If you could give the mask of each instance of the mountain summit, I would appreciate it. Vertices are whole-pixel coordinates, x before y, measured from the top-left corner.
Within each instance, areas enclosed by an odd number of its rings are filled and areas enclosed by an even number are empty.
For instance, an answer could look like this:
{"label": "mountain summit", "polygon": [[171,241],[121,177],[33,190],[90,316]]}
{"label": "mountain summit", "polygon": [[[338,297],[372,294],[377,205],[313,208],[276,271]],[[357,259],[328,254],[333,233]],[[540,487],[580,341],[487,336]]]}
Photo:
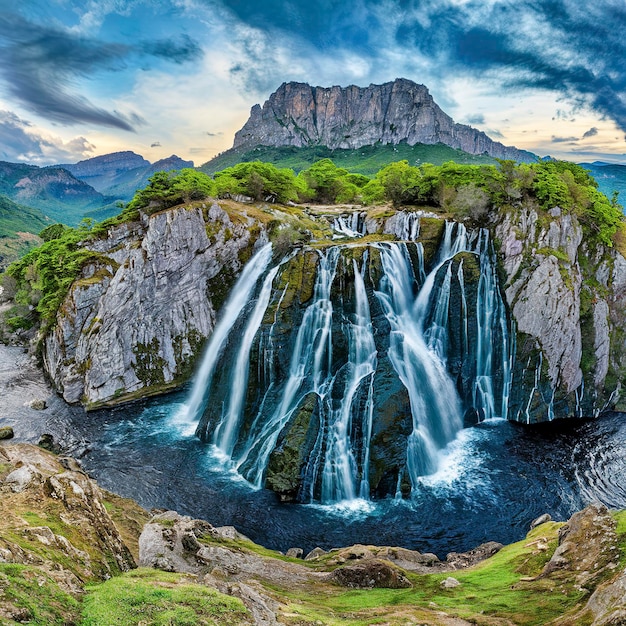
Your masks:
{"label": "mountain summit", "polygon": [[269,98],[262,107],[258,104],[252,107],[250,117],[241,130],[235,134],[233,149],[244,149],[259,146],[297,146],[323,145],[331,149],[355,149],[366,145],[407,143],[408,145],[441,143],[471,154],[487,154],[492,157],[522,161],[535,161],[536,157],[528,152],[493,141],[484,133],[469,126],[455,123],[434,101],[426,87],[406,79],[397,79],[392,82],[364,87],[353,86],[313,87],[305,83],[292,82],[284,83]]}

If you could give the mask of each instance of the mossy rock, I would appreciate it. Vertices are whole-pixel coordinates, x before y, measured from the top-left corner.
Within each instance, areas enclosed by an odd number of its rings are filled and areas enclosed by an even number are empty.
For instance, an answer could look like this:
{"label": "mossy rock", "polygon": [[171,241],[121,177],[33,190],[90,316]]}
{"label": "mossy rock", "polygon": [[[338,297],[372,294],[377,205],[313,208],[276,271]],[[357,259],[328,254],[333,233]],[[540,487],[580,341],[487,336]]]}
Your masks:
{"label": "mossy rock", "polygon": [[431,217],[421,217],[420,220],[419,242],[421,242],[424,250],[424,261],[427,268],[432,263],[436,256],[445,227],[445,220]]}
{"label": "mossy rock", "polygon": [[282,501],[295,501],[298,497],[302,484],[302,476],[303,470],[314,443],[319,426],[319,419],[317,413],[318,396],[311,392],[302,401],[294,416],[283,430],[275,448],[270,456],[266,479],[266,487],[277,493]]}
{"label": "mossy rock", "polygon": [[4,440],[13,438],[14,436],[14,432],[13,428],[9,426],[4,426],[6,427],[0,427],[0,440]]}

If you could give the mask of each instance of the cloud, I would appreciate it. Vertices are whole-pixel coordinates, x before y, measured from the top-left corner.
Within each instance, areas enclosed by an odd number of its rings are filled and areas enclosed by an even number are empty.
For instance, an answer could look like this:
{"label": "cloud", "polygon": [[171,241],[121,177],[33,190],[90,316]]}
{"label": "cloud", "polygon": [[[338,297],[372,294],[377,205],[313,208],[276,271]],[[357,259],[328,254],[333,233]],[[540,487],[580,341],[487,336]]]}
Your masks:
{"label": "cloud", "polygon": [[592,137],[598,135],[598,131],[599,132],[597,127],[592,127],[587,131],[583,134],[582,139],[584,139]]}
{"label": "cloud", "polygon": [[182,34],[178,39],[172,38],[148,42],[144,42],[141,47],[146,54],[162,58],[179,65],[187,62],[200,60],[203,56],[203,52],[199,44],[186,34]]}
{"label": "cloud", "polygon": [[83,137],[78,137],[66,142],[59,138],[48,135],[38,130],[28,121],[22,119],[14,113],[9,111],[0,111],[0,158],[13,162],[23,161],[42,165],[55,163],[74,162],[89,157],[96,147]]}
{"label": "cloud", "polygon": [[222,136],[224,133],[220,131],[218,132],[212,132],[208,131],[207,130],[206,135],[210,137],[215,137]]}
{"label": "cloud", "polygon": [[0,52],[2,59],[0,66],[0,78],[4,79],[7,92],[29,110],[45,119],[65,125],[84,123],[131,131],[146,123],[138,113],[125,113],[115,110],[108,110],[95,104],[81,92],[86,90],[86,79],[98,78],[104,73],[126,73],[139,69],[138,61],[145,59],[142,69],[149,69],[149,59],[169,61],[177,65],[202,58],[202,51],[198,43],[188,35],[129,44],[102,40],[59,26],[53,21],[43,24],[32,22],[16,13],[2,12],[0,16]]}
{"label": "cloud", "polygon": [[475,124],[480,125],[485,124],[485,118],[483,114],[474,114],[476,115],[471,115],[467,117],[467,123],[470,124]]}
{"label": "cloud", "polygon": [[154,148],[155,147],[161,147],[161,143],[157,141],[158,142],[153,142],[150,147]]}
{"label": "cloud", "polygon": [[554,134],[551,138],[552,143],[561,143],[572,142],[576,142],[580,139],[577,137],[562,137],[554,136]]}
{"label": "cloud", "polygon": [[[317,66],[317,76],[324,77],[326,59],[333,59],[336,66],[345,68],[344,55],[357,54],[368,77],[387,73],[386,81],[394,78],[388,71],[413,72],[418,80],[445,83],[452,75],[473,77],[490,83],[494,91],[512,93],[532,89],[556,93],[575,108],[589,107],[599,114],[613,120],[626,131],[626,39],[622,36],[626,23],[626,5],[618,0],[598,0],[591,5],[581,4],[579,0],[516,0],[359,0],[346,4],[330,0],[302,3],[285,0],[240,0],[234,3],[223,0],[221,6],[247,28],[247,36],[237,35],[243,58],[232,66],[233,78],[249,89],[260,90],[278,87],[277,72],[283,70],[291,80],[295,73],[312,73]],[[292,52],[285,64],[276,63],[278,41]],[[294,71],[298,61],[306,65]],[[260,33],[269,33],[265,40]]]}

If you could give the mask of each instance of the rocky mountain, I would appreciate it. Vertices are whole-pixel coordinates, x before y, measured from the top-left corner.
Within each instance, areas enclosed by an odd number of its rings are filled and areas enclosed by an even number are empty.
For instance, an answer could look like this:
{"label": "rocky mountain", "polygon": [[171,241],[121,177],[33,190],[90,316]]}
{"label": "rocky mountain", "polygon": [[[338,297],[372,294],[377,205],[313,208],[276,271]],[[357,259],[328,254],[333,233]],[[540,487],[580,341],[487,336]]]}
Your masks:
{"label": "rocky mountain", "polygon": [[84,182],[78,179],[65,169],[57,166],[40,167],[18,163],[0,162],[0,193],[17,203],[38,209],[53,220],[70,225],[76,225],[88,211],[100,208],[110,203],[111,199],[106,197]]}
{"label": "rocky mountain", "polygon": [[379,143],[384,144],[443,144],[474,155],[486,154],[492,157],[522,161],[536,161],[536,155],[495,142],[484,133],[469,126],[455,123],[434,101],[427,88],[406,79],[397,79],[381,85],[338,87],[313,87],[305,83],[290,82],[282,84],[261,107],[258,103],[251,110],[250,117],[243,127],[236,133],[233,146],[235,150],[249,149],[259,146],[299,146],[322,145],[332,149],[354,149]]}
{"label": "rocky mountain", "polygon": [[157,171],[168,171],[194,167],[193,161],[186,161],[175,155],[151,163],[139,155],[131,151],[124,151],[99,156],[78,162],[74,164],[64,164],[58,166],[70,171],[72,175],[86,183],[104,195],[114,197],[120,200],[127,201],[131,199],[137,189],[145,187],[150,176]]}

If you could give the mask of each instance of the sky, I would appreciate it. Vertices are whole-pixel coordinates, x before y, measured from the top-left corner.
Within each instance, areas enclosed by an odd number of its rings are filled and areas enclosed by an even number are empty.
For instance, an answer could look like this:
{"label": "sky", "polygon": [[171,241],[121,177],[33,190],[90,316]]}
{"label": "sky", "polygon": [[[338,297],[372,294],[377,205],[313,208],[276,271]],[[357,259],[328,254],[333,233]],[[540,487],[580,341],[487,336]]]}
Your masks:
{"label": "sky", "polygon": [[152,161],[174,154],[201,164],[232,146],[234,134],[247,120],[251,106],[263,102],[285,81],[299,81],[318,86],[380,84],[401,77],[426,85],[436,101],[455,121],[472,125],[505,144],[577,162],[606,161],[626,164],[626,0],[605,0],[373,0],[0,0],[0,160],[38,164],[70,163],[115,151],[132,150]]}

